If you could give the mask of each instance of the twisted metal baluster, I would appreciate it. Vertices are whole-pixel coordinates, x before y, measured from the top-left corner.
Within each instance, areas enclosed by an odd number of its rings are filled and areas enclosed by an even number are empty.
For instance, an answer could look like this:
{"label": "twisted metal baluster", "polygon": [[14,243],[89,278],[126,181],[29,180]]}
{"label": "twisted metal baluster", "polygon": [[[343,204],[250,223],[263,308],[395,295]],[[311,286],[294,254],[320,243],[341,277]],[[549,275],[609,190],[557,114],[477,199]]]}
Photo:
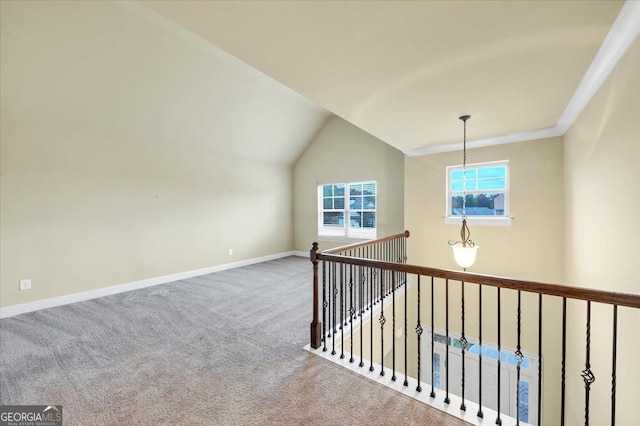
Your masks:
{"label": "twisted metal baluster", "polygon": [[524,359],[524,357],[521,351],[521,292],[522,291],[518,290],[517,315],[517,349],[515,353],[515,357],[517,364],[516,369],[517,373],[516,386],[516,425],[520,425],[520,391],[521,365]]}
{"label": "twisted metal baluster", "polygon": [[374,372],[373,361],[373,302],[373,273],[372,268],[369,268],[370,298],[371,311],[370,326],[370,364],[369,371]]}
{"label": "twisted metal baluster", "polygon": [[435,334],[434,317],[434,278],[432,275],[431,280],[431,372],[432,370],[431,385],[432,383],[431,389],[430,398],[435,398],[436,396],[434,388],[435,377],[434,360],[434,338]]}
{"label": "twisted metal baluster", "polygon": [[618,306],[614,304],[613,309],[613,340],[612,344],[613,348],[612,359],[612,370],[611,393],[611,426],[615,425],[615,419],[616,397],[616,370],[617,348],[617,310]]}
{"label": "twisted metal baluster", "polygon": [[323,351],[326,352],[327,350],[327,343],[326,339],[327,335],[327,320],[326,320],[328,304],[326,294],[326,276],[327,274],[326,261],[322,260],[323,285],[322,283],[323,289],[323,310],[322,333],[322,339],[324,343]]}
{"label": "twisted metal baluster", "polygon": [[586,349],[585,370],[583,370],[581,375],[584,381],[585,385],[585,426],[589,426],[589,405],[590,387],[593,382],[595,382],[595,377],[592,372],[590,368],[590,347],[591,333],[590,329],[591,327],[590,323],[591,317],[591,302],[587,300],[587,310],[586,333]]}
{"label": "twisted metal baluster", "polygon": [[350,265],[349,270],[349,301],[350,305],[349,310],[349,315],[350,319],[349,321],[351,326],[350,329],[350,357],[349,362],[352,363],[354,362],[353,351],[353,324],[355,316],[355,306],[354,308],[355,295],[353,291],[354,284],[353,283],[353,277],[354,265]]}
{"label": "twisted metal baluster", "polygon": [[416,391],[420,393],[422,389],[421,384],[421,335],[423,331],[420,320],[421,316],[420,314],[421,298],[420,291],[421,293],[421,277],[422,276],[418,275],[417,290],[418,293],[417,298],[417,324],[415,329],[417,336],[417,384]]}
{"label": "twisted metal baluster", "polygon": [[333,288],[332,292],[333,296],[333,325],[332,346],[332,350],[331,355],[335,355],[336,353],[335,347],[335,343],[337,331],[337,323],[336,325],[337,317],[336,307],[337,305],[337,296],[338,292],[337,287],[337,273],[336,268],[337,266],[335,262],[332,262],[332,276]]}
{"label": "twisted metal baluster", "polygon": [[363,338],[364,330],[363,326],[364,308],[365,303],[364,294],[364,287],[366,287],[366,273],[362,267],[360,267],[359,276],[361,277],[360,282],[360,289],[361,293],[360,304],[360,311],[361,309],[360,318],[360,360],[359,367],[364,367],[363,356]]}
{"label": "twisted metal baluster", "polygon": [[344,288],[344,271],[345,265],[340,263],[340,320],[341,340],[341,352],[340,359],[345,359],[344,350],[344,330],[343,326],[345,314],[344,316],[344,297],[345,293]]}
{"label": "twisted metal baluster", "polygon": [[380,376],[385,376],[384,363],[384,326],[386,322],[386,319],[384,315],[384,295],[383,291],[384,283],[384,274],[380,270],[380,296],[381,310],[379,320],[380,325],[381,329],[381,367]]}
{"label": "twisted metal baluster", "polygon": [[392,381],[396,381],[395,361],[396,357],[396,350],[395,346],[396,340],[396,324],[395,291],[395,274],[391,274],[392,286],[392,378],[391,376]]}

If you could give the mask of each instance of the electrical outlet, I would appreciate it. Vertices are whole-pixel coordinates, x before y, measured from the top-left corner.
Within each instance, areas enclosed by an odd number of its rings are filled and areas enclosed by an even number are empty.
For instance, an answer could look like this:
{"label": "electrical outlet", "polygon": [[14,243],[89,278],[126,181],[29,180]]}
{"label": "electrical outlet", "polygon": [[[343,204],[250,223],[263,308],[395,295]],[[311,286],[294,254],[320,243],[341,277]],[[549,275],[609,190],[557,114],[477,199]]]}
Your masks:
{"label": "electrical outlet", "polygon": [[231,256],[233,255],[233,249],[229,249],[228,251],[228,255]]}
{"label": "electrical outlet", "polygon": [[20,290],[27,290],[31,289],[31,280],[29,279],[22,279],[24,280],[20,280],[19,285],[20,283]]}

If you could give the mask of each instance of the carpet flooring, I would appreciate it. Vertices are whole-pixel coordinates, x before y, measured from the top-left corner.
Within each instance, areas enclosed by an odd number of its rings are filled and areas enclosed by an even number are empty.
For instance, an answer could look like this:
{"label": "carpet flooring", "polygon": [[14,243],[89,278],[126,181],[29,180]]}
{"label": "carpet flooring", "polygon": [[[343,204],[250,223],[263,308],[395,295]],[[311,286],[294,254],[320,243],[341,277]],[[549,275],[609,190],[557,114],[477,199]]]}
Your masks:
{"label": "carpet flooring", "polygon": [[0,404],[62,404],[65,425],[366,425],[460,425],[464,422],[342,368],[302,349],[308,343],[311,314],[311,263],[305,258],[290,257],[157,286],[21,315],[0,320]]}

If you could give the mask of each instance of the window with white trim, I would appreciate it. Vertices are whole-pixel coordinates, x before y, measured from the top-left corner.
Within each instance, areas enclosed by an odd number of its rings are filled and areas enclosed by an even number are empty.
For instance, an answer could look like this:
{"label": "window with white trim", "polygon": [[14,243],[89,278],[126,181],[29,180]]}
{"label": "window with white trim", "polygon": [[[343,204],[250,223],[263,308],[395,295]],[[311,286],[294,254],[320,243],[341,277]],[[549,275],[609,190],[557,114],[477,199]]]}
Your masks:
{"label": "window with white trim", "polygon": [[504,160],[499,162],[468,164],[464,173],[462,165],[447,167],[446,215],[446,223],[460,223],[463,215],[463,196],[466,201],[466,215],[469,223],[504,225],[510,224],[511,219],[509,215],[509,162]]}
{"label": "window with white trim", "polygon": [[318,236],[339,239],[373,239],[377,237],[377,185],[375,181],[366,182],[323,184],[318,186]]}

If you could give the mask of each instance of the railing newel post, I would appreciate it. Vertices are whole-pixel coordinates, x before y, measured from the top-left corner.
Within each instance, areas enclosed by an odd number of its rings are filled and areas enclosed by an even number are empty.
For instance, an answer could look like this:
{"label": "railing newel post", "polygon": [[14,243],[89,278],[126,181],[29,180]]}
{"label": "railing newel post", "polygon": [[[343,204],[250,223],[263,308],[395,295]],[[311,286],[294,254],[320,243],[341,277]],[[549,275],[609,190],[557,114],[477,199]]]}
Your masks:
{"label": "railing newel post", "polygon": [[318,261],[317,257],[319,250],[317,242],[314,242],[310,251],[310,259],[313,265],[313,319],[310,325],[310,346],[314,349],[321,347],[322,335],[322,325],[319,321],[319,311],[318,307],[319,303],[318,266]]}

